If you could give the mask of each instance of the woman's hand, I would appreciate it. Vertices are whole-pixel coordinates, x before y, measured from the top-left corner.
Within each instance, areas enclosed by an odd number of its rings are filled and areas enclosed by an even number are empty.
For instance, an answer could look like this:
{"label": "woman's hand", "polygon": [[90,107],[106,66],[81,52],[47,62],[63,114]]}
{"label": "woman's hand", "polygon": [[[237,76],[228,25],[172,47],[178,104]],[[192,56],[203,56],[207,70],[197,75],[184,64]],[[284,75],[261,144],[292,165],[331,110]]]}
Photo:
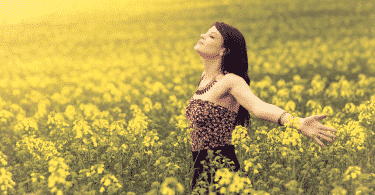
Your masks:
{"label": "woman's hand", "polygon": [[303,122],[301,127],[300,128],[301,132],[305,135],[311,138],[311,137],[322,147],[325,145],[317,138],[321,138],[326,140],[330,142],[333,140],[328,137],[329,136],[333,138],[336,138],[336,135],[332,134],[326,131],[337,132],[337,130],[333,128],[328,127],[321,124],[318,120],[321,120],[327,117],[327,115],[315,115],[303,119]]}

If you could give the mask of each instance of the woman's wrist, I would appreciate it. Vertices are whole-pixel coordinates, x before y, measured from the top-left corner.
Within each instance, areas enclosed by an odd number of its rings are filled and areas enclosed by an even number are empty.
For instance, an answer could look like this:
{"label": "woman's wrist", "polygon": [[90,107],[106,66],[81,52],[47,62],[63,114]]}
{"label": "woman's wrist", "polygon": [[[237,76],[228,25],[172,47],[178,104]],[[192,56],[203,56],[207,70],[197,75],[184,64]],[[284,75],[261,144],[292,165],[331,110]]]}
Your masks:
{"label": "woman's wrist", "polygon": [[283,127],[286,123],[288,123],[287,119],[289,115],[292,115],[289,113],[287,113],[283,115],[281,119],[281,123]]}

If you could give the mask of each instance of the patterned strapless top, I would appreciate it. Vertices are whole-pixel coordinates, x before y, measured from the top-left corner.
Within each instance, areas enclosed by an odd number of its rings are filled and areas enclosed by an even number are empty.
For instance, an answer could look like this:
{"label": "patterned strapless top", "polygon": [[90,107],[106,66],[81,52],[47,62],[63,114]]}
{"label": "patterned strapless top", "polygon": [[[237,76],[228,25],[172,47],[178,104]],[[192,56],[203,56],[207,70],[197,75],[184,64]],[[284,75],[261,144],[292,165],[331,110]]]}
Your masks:
{"label": "patterned strapless top", "polygon": [[195,151],[207,149],[211,149],[215,148],[219,146],[226,146],[231,145],[231,137],[232,133],[236,126],[235,122],[237,115],[237,113],[225,107],[216,104],[212,102],[199,99],[195,99],[191,98],[186,108],[185,113],[185,117],[191,122],[189,126],[193,130],[190,132],[192,151]]}

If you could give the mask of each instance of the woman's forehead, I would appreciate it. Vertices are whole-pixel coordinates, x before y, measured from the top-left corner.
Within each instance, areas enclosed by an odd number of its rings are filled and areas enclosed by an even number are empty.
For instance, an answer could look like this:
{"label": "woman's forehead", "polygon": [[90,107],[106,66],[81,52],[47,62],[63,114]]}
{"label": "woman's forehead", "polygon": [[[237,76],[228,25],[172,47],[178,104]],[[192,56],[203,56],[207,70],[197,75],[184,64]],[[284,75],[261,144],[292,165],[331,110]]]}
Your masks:
{"label": "woman's forehead", "polygon": [[207,31],[210,32],[216,32],[219,36],[220,34],[220,33],[215,26],[213,26]]}
{"label": "woman's forehead", "polygon": [[217,29],[215,26],[212,26],[208,31],[209,34],[211,34],[211,33],[216,36],[221,38],[222,41],[223,39],[223,38],[221,34]]}

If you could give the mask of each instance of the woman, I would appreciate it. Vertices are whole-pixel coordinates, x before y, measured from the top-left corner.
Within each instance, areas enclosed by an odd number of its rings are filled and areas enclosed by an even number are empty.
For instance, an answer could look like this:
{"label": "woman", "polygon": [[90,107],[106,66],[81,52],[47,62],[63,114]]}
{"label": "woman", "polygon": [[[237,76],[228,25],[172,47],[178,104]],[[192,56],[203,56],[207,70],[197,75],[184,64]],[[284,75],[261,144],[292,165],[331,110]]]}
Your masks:
{"label": "woman", "polygon": [[[204,65],[204,70],[196,92],[190,100],[185,113],[185,117],[191,122],[190,127],[194,131],[191,131],[191,141],[195,172],[192,183],[193,190],[203,169],[203,165],[199,162],[206,160],[207,150],[211,150],[215,153],[217,150],[221,150],[221,154],[230,160],[234,162],[233,171],[238,171],[240,166],[235,154],[235,149],[231,142],[231,134],[237,124],[248,128],[250,119],[249,111],[261,119],[281,125],[287,123],[287,118],[290,114],[278,107],[264,102],[254,95],[250,89],[250,80],[248,74],[248,62],[246,44],[245,40],[241,32],[236,28],[222,22],[214,22],[206,34],[202,34],[200,39],[194,48],[201,57]],[[327,117],[327,115],[317,115],[299,119],[301,125],[299,129],[305,136],[312,137],[322,148],[324,145],[318,138],[324,139],[330,142],[333,141],[328,136],[335,138],[336,136],[326,131],[338,132],[334,129],[323,125],[317,121]],[[211,176],[208,172],[208,181],[211,181]]]}

